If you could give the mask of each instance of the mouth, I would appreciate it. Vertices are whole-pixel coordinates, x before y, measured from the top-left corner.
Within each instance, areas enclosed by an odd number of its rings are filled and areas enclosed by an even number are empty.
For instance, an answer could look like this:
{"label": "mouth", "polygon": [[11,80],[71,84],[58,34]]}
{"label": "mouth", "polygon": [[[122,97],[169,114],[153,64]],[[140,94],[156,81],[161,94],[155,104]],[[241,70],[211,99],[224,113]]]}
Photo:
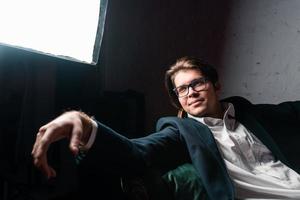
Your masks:
{"label": "mouth", "polygon": [[193,101],[188,104],[189,106],[197,104],[201,104],[204,100],[202,97],[201,99],[197,99]]}

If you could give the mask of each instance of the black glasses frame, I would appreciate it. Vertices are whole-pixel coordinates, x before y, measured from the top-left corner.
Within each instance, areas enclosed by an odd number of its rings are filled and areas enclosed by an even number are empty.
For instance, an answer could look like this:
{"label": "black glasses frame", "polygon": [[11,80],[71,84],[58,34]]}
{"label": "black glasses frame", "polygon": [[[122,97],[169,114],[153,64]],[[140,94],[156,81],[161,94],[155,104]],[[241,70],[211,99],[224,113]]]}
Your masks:
{"label": "black glasses frame", "polygon": [[[190,81],[192,82],[186,85],[182,85],[175,88],[173,88],[173,92],[177,95],[177,97],[181,98],[187,96],[189,93],[189,88],[192,88],[194,91],[199,92],[207,89],[207,84],[209,80],[205,77],[201,77],[201,78],[196,79],[192,81]],[[181,89],[184,89],[184,94],[180,94],[179,90]],[[196,86],[204,86],[203,88],[199,89],[196,88]]]}

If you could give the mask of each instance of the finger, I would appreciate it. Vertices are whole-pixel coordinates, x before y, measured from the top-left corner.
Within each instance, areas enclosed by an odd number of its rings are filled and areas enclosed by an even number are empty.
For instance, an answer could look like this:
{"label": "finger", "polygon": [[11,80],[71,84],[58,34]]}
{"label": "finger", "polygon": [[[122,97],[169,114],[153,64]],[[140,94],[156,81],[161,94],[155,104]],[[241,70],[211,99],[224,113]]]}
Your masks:
{"label": "finger", "polygon": [[47,124],[42,126],[41,128],[40,126],[39,132],[45,132],[47,128],[51,125],[51,122],[47,123]]}
{"label": "finger", "polygon": [[71,151],[74,155],[77,155],[79,151],[79,147],[80,145],[83,132],[83,127],[81,121],[77,121],[79,122],[75,122],[73,127],[71,136],[70,137],[70,142],[69,147]]}
{"label": "finger", "polygon": [[55,134],[53,134],[53,130],[50,128],[49,128],[43,133],[39,132],[37,135],[35,144],[34,145],[33,153],[32,155],[34,159],[34,163],[41,171],[47,175],[47,177],[51,174],[47,160],[47,154],[48,148],[51,143],[54,140],[50,137]]}
{"label": "finger", "polygon": [[38,144],[42,133],[40,132],[39,131],[36,135],[36,139],[33,146],[31,154],[32,154],[32,156],[35,154],[36,150]]}
{"label": "finger", "polygon": [[49,126],[50,123],[47,124],[41,127],[40,128],[37,134],[36,135],[36,139],[34,144],[33,147],[31,154],[34,155],[34,154],[36,150],[37,145],[38,145],[41,138],[42,137]]}
{"label": "finger", "polygon": [[[47,158],[46,157],[42,157],[44,158],[34,159],[34,163],[37,168],[42,171],[45,176],[49,179],[49,178],[56,177],[56,172],[52,167],[48,165],[47,160]],[[41,163],[40,159],[43,160]]]}
{"label": "finger", "polygon": [[36,139],[33,149],[33,155],[37,158],[42,156],[40,155],[42,155],[47,152],[48,148],[48,147],[50,143],[49,139],[46,134],[47,132],[51,132],[51,131],[49,128],[47,131],[43,133],[44,132],[38,132],[37,137],[36,135]]}

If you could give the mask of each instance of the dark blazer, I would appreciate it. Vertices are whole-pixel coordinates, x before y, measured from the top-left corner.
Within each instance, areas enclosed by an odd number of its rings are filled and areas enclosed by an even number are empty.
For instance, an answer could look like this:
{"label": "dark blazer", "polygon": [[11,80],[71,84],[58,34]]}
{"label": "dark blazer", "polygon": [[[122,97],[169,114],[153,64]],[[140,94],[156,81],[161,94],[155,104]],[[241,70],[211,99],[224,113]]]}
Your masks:
{"label": "dark blazer", "polygon": [[[160,119],[157,123],[157,132],[142,138],[133,139],[129,139],[117,133],[105,125],[98,123],[98,131],[95,144],[89,153],[89,159],[94,159],[93,153],[103,162],[97,162],[102,165],[105,163],[117,171],[121,175],[142,174],[147,168],[155,168],[160,170],[162,174],[171,169],[173,169],[179,165],[188,162],[192,162],[205,188],[210,199],[234,199],[234,187],[230,178],[223,160],[221,156],[211,132],[206,126],[195,120],[188,118],[166,117]],[[296,134],[300,132],[300,126],[295,126],[299,123],[300,109],[300,102],[287,102],[276,105],[266,104],[255,105],[243,98],[239,97],[232,97],[221,101],[233,103],[236,111],[236,119],[240,122],[253,133],[271,150],[275,157],[294,169],[300,171],[287,162],[287,161],[269,134],[273,134],[277,136],[283,135],[286,131]]]}

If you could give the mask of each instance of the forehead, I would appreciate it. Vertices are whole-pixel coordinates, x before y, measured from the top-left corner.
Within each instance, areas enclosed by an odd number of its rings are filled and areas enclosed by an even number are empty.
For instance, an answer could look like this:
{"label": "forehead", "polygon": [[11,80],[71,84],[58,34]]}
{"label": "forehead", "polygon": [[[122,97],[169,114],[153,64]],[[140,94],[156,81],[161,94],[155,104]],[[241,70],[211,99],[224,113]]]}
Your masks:
{"label": "forehead", "polygon": [[194,69],[190,69],[186,70],[181,70],[177,72],[174,76],[174,86],[177,87],[181,85],[189,84],[189,83],[195,79],[202,77],[203,77],[203,73],[202,75],[201,71]]}

